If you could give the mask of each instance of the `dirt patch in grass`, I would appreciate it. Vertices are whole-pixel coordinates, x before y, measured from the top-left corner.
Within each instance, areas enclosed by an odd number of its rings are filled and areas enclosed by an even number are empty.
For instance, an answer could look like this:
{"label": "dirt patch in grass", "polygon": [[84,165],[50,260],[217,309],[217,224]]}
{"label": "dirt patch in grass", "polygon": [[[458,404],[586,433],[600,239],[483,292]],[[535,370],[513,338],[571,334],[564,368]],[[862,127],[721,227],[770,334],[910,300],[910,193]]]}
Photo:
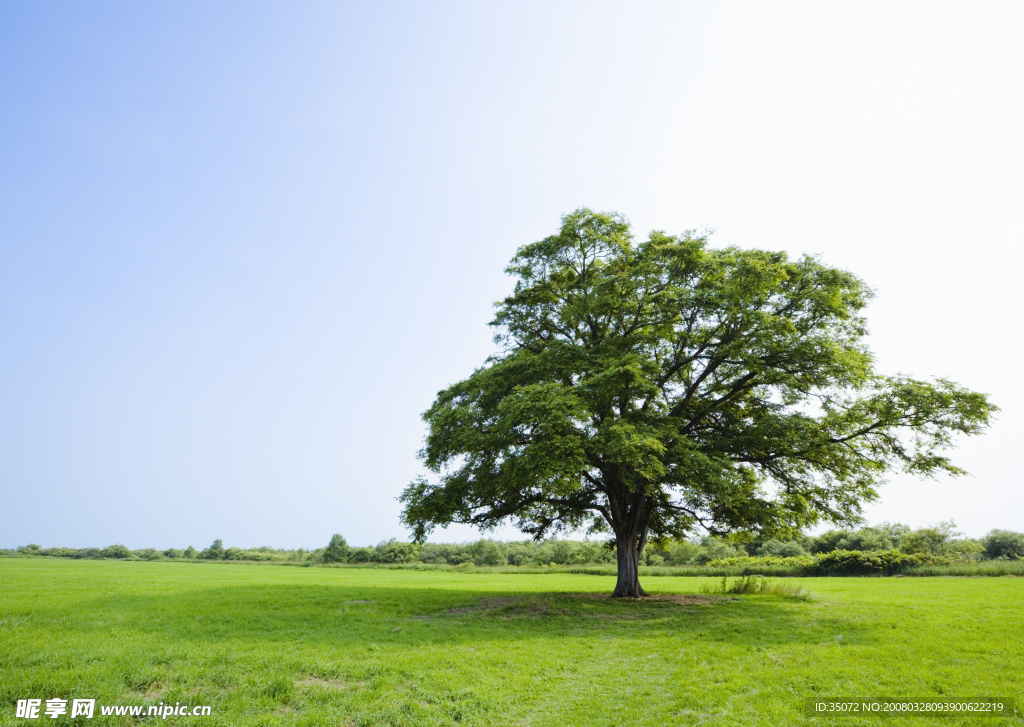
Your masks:
{"label": "dirt patch in grass", "polygon": [[[512,596],[480,598],[479,605],[453,608],[443,612],[441,616],[464,616],[496,611],[501,611],[503,621],[519,617],[535,618],[567,614],[571,612],[552,605],[547,598],[540,600]],[[635,603],[644,602],[668,602],[683,606],[696,605],[708,605],[738,601],[735,597],[703,594],[660,594],[640,598],[620,599],[615,600]],[[611,596],[606,593],[559,593],[549,595],[600,600],[610,600]],[[637,612],[627,612],[613,614],[589,615],[589,617],[606,618],[638,618]]]}
{"label": "dirt patch in grass", "polygon": [[152,700],[162,696],[166,693],[166,690],[161,682],[154,682],[147,686],[146,691],[137,690],[141,698],[147,700]]}
{"label": "dirt patch in grass", "polygon": [[469,606],[449,609],[444,613],[447,615],[464,615],[481,611],[508,607],[520,601],[519,597],[491,597],[480,599],[480,605],[476,606]]}
{"label": "dirt patch in grass", "polygon": [[[738,599],[723,596],[680,594],[659,594],[636,598],[628,598],[616,599],[617,601],[634,602],[666,601],[682,605],[712,605],[716,603],[734,602]],[[575,593],[571,596],[578,598],[599,599],[612,599],[611,595],[604,593]]]}
{"label": "dirt patch in grass", "polygon": [[345,681],[338,679],[324,679],[313,676],[308,676],[295,682],[296,686],[302,688],[314,686],[321,686],[331,689],[342,690],[346,689],[348,685]]}

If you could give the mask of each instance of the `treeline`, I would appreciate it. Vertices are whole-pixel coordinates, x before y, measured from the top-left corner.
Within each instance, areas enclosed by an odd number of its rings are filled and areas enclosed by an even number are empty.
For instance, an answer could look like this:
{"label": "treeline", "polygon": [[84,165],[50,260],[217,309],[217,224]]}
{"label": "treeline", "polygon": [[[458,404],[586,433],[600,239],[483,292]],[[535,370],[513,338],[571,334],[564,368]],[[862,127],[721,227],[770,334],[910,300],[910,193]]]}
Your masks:
{"label": "treeline", "polygon": [[[314,563],[387,564],[419,563],[458,566],[562,566],[614,564],[615,550],[606,542],[551,539],[501,542],[485,539],[467,543],[435,543],[417,544],[391,539],[369,547],[351,547],[341,535],[335,535],[327,546],[315,550],[225,547],[220,539],[204,549],[131,549],[118,544],[102,548],[43,548],[35,544],[0,551],[0,555],[103,559],[252,561]],[[642,556],[645,566],[675,566],[748,563],[754,558],[763,563],[805,557],[821,560],[821,555],[832,553],[850,560],[844,553],[857,552],[894,562],[910,562],[905,556],[931,556],[933,562],[958,563],[1024,559],[1024,533],[996,529],[979,539],[963,538],[952,521],[915,530],[905,525],[888,523],[852,530],[830,530],[819,535],[786,540],[743,541],[710,537],[659,544],[649,543]]]}
{"label": "treeline", "polygon": [[[952,521],[915,530],[906,525],[889,523],[853,530],[830,530],[819,535],[787,540],[742,541],[710,537],[659,544],[649,543],[642,554],[643,566],[663,566],[705,565],[736,558],[761,557],[787,558],[847,551],[898,553],[905,555],[927,555],[940,557],[946,562],[972,562],[984,560],[1015,560],[1024,558],[1024,533],[994,529],[982,539],[963,538]],[[609,542],[558,540],[505,542],[484,540],[461,544],[431,543],[419,545],[391,540],[369,548],[350,548],[341,535],[335,535],[328,547],[310,554],[322,562],[355,563],[414,563],[489,566],[584,565],[614,563],[615,553]]]}
{"label": "treeline", "polygon": [[217,539],[209,548],[198,550],[192,546],[182,549],[171,548],[163,551],[151,548],[132,550],[121,544],[110,545],[105,548],[83,548],[79,549],[64,547],[43,548],[37,544],[18,546],[16,550],[8,550],[0,549],[0,556],[43,556],[82,559],[182,560],[290,561],[303,562],[310,560],[317,561],[316,553],[323,553],[323,548],[318,551],[274,549],[266,546],[248,549],[233,548],[224,548],[222,540]]}

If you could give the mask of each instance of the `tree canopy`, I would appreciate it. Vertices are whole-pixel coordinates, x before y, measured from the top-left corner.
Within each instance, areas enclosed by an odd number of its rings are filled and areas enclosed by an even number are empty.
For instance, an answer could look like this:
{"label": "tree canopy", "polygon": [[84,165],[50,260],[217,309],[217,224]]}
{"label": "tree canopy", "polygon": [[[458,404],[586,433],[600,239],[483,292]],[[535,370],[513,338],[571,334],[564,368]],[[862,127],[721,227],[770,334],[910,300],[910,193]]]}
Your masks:
{"label": "tree canopy", "polygon": [[637,561],[648,539],[677,539],[700,529],[711,533],[748,532],[761,536],[788,535],[820,521],[853,523],[891,470],[927,475],[964,473],[943,453],[955,434],[977,435],[997,409],[983,396],[946,379],[927,381],[875,372],[861,312],[873,294],[861,279],[808,255],[792,261],[784,252],[710,247],[707,237],[690,232],[675,236],[656,231],[638,243],[623,216],[580,209],[564,217],[559,233],[519,249],[506,271],[517,279],[514,292],[498,304],[493,322],[500,350],[466,379],[442,390],[424,417],[430,428],[421,457],[435,478],[418,478],[402,492],[403,519],[420,541],[436,526],[465,522],[486,530],[506,521],[535,536],[582,529],[613,534],[618,557],[617,596],[640,596]]}

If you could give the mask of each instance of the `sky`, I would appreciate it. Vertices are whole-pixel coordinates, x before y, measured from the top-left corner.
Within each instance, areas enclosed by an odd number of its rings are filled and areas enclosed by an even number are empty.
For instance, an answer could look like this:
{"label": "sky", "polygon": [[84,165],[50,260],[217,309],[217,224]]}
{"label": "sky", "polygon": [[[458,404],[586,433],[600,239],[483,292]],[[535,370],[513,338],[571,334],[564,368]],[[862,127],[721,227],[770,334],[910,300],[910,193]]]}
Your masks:
{"label": "sky", "polygon": [[[502,271],[517,248],[556,232],[560,216],[580,206],[626,214],[638,234],[710,229],[713,243],[814,254],[865,279],[878,294],[866,313],[880,372],[946,377],[988,394],[1002,412],[986,435],[961,441],[953,457],[972,477],[931,481],[895,475],[865,516],[919,527],[952,519],[972,538],[996,528],[1024,531],[1024,494],[1017,458],[1024,435],[1020,271],[1024,262],[1024,4],[1017,2],[654,3],[560,2],[285,2],[65,3],[10,0],[0,5],[0,343],[0,548],[36,542],[44,546],[204,547],[217,537],[230,546],[322,547],[336,531],[358,546],[406,536],[396,496],[423,468],[416,456],[426,431],[420,416],[440,390],[471,373],[494,351],[488,320],[514,283]],[[466,526],[452,526],[431,539],[457,541],[479,537]]]}

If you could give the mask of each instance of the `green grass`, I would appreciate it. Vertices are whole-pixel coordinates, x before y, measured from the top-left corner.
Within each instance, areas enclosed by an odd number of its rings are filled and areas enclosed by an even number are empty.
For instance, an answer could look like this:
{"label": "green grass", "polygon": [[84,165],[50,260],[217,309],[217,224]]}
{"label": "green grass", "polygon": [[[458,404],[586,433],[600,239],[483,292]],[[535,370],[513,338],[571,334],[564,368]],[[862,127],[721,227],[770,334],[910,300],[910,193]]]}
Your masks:
{"label": "green grass", "polygon": [[[531,725],[535,726],[702,725],[809,725],[803,710],[806,697],[1011,698],[1024,705],[1024,578],[811,578],[786,580],[787,588],[721,596],[709,605],[579,598],[572,593],[609,593],[614,582],[608,576],[566,573],[544,575],[362,568],[290,568],[167,562],[70,561],[41,559],[0,559],[0,724],[70,724],[70,719],[15,720],[15,702],[20,698],[96,698],[100,704],[211,704],[213,716],[135,719],[99,716],[76,724],[310,725]],[[819,717],[814,724],[981,724],[970,716],[928,717]],[[665,576],[644,581],[645,589],[658,594],[716,592],[722,579]],[[810,600],[792,596],[798,586],[811,593]],[[1004,722],[1024,726],[1019,715]]]}

